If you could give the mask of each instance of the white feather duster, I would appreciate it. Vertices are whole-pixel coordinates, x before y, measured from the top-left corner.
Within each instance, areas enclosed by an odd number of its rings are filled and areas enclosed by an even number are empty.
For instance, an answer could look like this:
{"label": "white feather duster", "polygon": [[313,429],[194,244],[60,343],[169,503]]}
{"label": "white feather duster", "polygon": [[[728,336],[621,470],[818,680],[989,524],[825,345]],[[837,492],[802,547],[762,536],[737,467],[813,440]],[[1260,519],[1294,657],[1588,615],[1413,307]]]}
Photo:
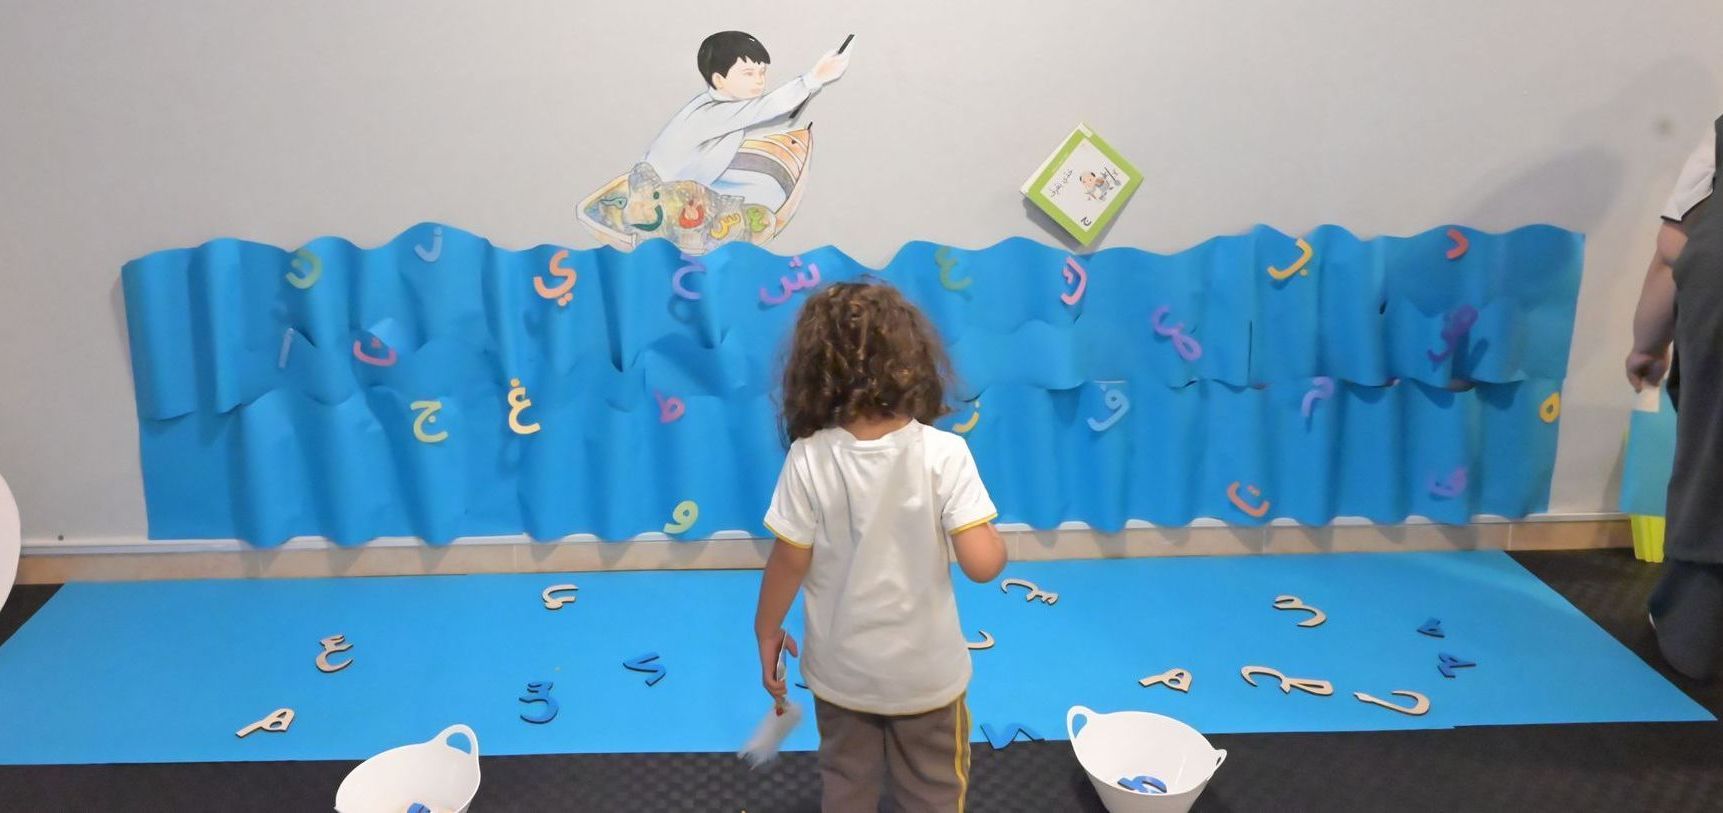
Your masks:
{"label": "white feather duster", "polygon": [[802,708],[787,698],[774,704],[774,708],[763,718],[748,741],[738,753],[751,767],[757,768],[775,759],[783,742],[802,720]]}
{"label": "white feather duster", "polygon": [[[757,768],[775,759],[783,742],[802,720],[802,709],[787,697],[775,701],[772,709],[761,721],[750,738],[737,754],[753,767]],[[786,674],[785,651],[782,643],[779,650],[775,673],[778,680],[784,680]]]}

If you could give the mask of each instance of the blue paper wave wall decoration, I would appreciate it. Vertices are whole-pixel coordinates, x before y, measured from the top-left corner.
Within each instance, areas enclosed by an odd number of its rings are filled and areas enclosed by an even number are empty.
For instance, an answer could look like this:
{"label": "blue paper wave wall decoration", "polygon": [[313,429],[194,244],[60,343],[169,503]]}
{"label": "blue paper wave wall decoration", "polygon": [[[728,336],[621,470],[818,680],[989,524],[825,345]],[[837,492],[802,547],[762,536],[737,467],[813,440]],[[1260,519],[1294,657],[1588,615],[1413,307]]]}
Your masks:
{"label": "blue paper wave wall decoration", "polygon": [[1005,520],[1046,528],[1071,520],[1112,531],[1132,519],[1177,526],[1200,516],[1251,524],[1286,516],[1311,525],[1350,515],[1388,523],[1414,514],[1459,523],[1478,513],[1520,516],[1546,507],[1583,254],[1582,235],[1542,225],[1497,235],[1458,228],[1366,240],[1327,225],[1300,239],[1263,227],[1166,256],[1123,247],[1080,257],[1021,238],[976,251],[910,242],[883,269],[867,269],[832,247],[788,258],[740,244],[691,260],[662,240],[634,250],[504,249],[454,227],[424,223],[371,250],[328,236],[294,250],[229,239],[146,255],[123,268],[151,538],[241,538],[263,546],[306,535],[352,545],[378,536],[417,536],[434,543],[481,535],[632,537],[653,531],[692,539],[731,529],[765,534],[760,519],[783,458],[772,399],[782,342],[809,289],[869,273],[897,285],[926,311],[949,345],[960,381],[945,427],[965,433]]}

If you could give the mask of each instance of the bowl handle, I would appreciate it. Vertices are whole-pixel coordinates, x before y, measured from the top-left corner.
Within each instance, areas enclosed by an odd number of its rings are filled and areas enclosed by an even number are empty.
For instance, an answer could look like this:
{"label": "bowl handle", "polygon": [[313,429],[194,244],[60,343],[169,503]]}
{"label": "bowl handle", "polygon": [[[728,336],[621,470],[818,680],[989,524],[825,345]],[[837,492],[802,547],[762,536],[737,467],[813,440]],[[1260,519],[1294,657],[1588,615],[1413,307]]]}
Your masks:
{"label": "bowl handle", "polygon": [[1217,769],[1227,760],[1228,752],[1224,749],[1216,749],[1215,754],[1215,763],[1214,768]]}
{"label": "bowl handle", "polygon": [[1072,707],[1068,710],[1067,717],[1067,731],[1068,739],[1074,740],[1076,736],[1076,728],[1074,724],[1075,719],[1080,716],[1084,718],[1084,725],[1086,726],[1090,719],[1098,715],[1097,713],[1085,706],[1077,705]]}
{"label": "bowl handle", "polygon": [[[434,743],[438,743],[453,749],[465,751],[471,754],[475,760],[479,757],[479,746],[476,734],[470,727],[464,724],[455,724],[443,730],[430,741]],[[470,749],[457,749],[447,741],[453,734],[460,734],[465,736],[470,744]]]}

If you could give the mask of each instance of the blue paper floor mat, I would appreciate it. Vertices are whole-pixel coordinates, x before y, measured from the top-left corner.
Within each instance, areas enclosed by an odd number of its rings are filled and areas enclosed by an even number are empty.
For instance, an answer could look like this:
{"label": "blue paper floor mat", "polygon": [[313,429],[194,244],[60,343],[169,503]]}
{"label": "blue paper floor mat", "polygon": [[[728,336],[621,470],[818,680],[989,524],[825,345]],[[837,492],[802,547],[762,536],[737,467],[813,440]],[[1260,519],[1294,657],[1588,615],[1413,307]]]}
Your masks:
{"label": "blue paper floor mat", "polygon": [[[423,740],[454,721],[476,728],[484,754],[732,751],[769,707],[759,684],[750,624],[760,574],[751,571],[655,572],[80,584],[63,587],[0,652],[0,764],[362,759],[389,747]],[[976,653],[970,704],[976,726],[1021,723],[1045,738],[1062,737],[1065,710],[1078,703],[1103,711],[1136,708],[1170,714],[1208,733],[1365,730],[1549,723],[1713,720],[1709,714],[1502,552],[1477,552],[1150,559],[1019,563],[1004,573],[1060,595],[1055,605],[1025,601],[1022,589],[960,582],[959,604],[968,637],[985,628],[997,645]],[[1238,676],[1243,665],[1269,665],[1292,677],[1332,680],[1334,695],[1282,694],[1271,677],[1253,689]],[[1393,690],[1416,690],[1431,698],[1430,714],[1413,718],[1354,700],[1355,690],[1390,699]],[[559,714],[543,726],[521,721],[544,707],[518,700],[531,681],[552,681]],[[340,633],[354,648],[330,658],[354,664],[330,675],[314,667],[320,640]],[[234,732],[284,706],[296,712],[289,731],[236,738]],[[1139,686],[1137,680],[1177,667],[1193,673],[1189,694]],[[1275,610],[1273,600],[1294,594],[1329,616],[1320,627],[1299,628],[1308,613]],[[578,583],[578,600],[552,612],[539,599],[544,587]],[[664,679],[622,665],[649,652],[659,653]],[[1478,664],[1446,678],[1437,672],[1441,652]],[[789,749],[811,749],[817,742],[811,718],[790,738]],[[1444,639],[1416,632],[1430,618],[1441,618]]]}

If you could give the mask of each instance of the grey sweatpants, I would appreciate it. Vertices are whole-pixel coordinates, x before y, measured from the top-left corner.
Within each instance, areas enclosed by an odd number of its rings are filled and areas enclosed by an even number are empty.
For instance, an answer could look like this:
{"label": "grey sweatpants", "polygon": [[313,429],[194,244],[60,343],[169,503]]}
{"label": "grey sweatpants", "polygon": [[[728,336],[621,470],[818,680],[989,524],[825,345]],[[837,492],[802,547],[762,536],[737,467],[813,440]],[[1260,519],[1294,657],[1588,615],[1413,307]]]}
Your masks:
{"label": "grey sweatpants", "polygon": [[883,781],[889,781],[896,809],[902,813],[963,813],[970,765],[969,733],[971,722],[963,695],[951,704],[923,714],[890,716],[853,711],[815,698],[815,714],[821,740],[818,757],[822,781],[822,813],[877,813]]}

